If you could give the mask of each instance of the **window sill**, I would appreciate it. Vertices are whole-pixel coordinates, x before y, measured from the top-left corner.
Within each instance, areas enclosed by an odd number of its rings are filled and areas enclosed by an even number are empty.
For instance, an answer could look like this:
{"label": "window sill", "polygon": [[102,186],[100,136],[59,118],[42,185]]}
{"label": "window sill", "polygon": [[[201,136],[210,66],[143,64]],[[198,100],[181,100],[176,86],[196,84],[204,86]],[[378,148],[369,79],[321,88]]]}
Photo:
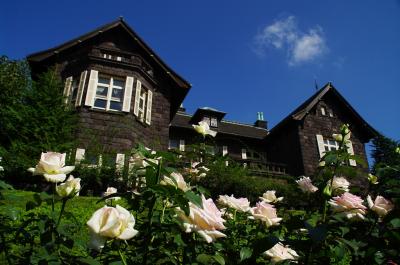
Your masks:
{"label": "window sill", "polygon": [[127,112],[112,110],[108,110],[92,107],[88,109],[91,111],[103,113],[117,115],[121,115],[121,116],[126,114]]}

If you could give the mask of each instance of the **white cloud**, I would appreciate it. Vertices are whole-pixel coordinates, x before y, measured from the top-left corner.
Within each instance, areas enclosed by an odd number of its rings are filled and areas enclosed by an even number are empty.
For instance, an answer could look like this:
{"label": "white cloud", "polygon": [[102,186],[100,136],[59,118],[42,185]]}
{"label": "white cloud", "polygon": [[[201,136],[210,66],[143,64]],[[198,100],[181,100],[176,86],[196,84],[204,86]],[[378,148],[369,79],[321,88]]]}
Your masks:
{"label": "white cloud", "polygon": [[254,38],[254,51],[261,57],[265,56],[268,49],[272,49],[285,50],[288,58],[288,64],[293,66],[316,60],[322,56],[328,50],[322,28],[318,26],[311,28],[305,33],[300,30],[296,19],[293,15],[276,21],[272,24],[265,26],[262,31],[257,34]]}

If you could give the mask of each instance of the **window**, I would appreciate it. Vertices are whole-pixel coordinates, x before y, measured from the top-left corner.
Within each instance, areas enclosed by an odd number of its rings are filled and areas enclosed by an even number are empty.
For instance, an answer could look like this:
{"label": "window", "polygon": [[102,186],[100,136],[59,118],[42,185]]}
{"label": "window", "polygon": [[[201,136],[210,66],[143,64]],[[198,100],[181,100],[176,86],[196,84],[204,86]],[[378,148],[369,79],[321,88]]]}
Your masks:
{"label": "window", "polygon": [[[322,135],[316,135],[317,142],[319,154],[321,159],[324,156],[325,152],[339,149],[339,144],[337,141],[330,139],[324,139]],[[349,154],[354,155],[354,151],[353,146],[351,141],[349,140],[346,144],[347,150]],[[349,165],[353,166],[357,165],[355,160],[351,159],[349,159]]]}
{"label": "window", "polygon": [[222,151],[222,155],[224,156],[228,154],[228,146],[223,146]]}
{"label": "window", "polygon": [[153,95],[152,91],[148,89],[144,86],[142,85],[141,81],[137,80],[136,85],[135,101],[134,110],[134,115],[140,120],[138,121],[144,122],[149,125],[151,124],[152,101],[152,95]]}
{"label": "window", "polygon": [[144,121],[146,106],[147,94],[147,90],[142,88],[141,93],[139,95],[139,104],[138,108],[139,114],[139,119],[142,121]]}
{"label": "window", "polygon": [[339,143],[337,141],[328,139],[324,139],[324,147],[325,151],[327,151],[338,150],[339,148]]}
{"label": "window", "polygon": [[321,107],[321,114],[324,116],[326,116],[326,112],[325,107]]}
{"label": "window", "polygon": [[105,54],[104,52],[103,57],[103,58],[108,59],[112,59],[113,58],[111,54]]}
{"label": "window", "polygon": [[79,80],[76,79],[78,78],[74,78],[72,82],[70,95],[69,102],[75,105],[77,98],[78,92]]}
{"label": "window", "polygon": [[172,149],[178,149],[179,145],[179,141],[174,139],[169,139],[169,147],[167,148]]}
{"label": "window", "polygon": [[211,119],[210,126],[213,127],[218,127],[218,122],[216,118],[212,117]]}
{"label": "window", "polygon": [[179,142],[179,150],[183,152],[185,151],[185,140],[182,140],[182,138]]}
{"label": "window", "polygon": [[203,117],[202,121],[206,122],[209,126],[210,124],[210,118],[208,117]]}
{"label": "window", "polygon": [[247,159],[247,153],[246,149],[242,149],[241,151],[241,155],[242,159]]}
{"label": "window", "polygon": [[121,79],[113,77],[105,76],[99,76],[94,100],[94,107],[100,109],[120,111],[122,110],[124,94],[125,81]]}

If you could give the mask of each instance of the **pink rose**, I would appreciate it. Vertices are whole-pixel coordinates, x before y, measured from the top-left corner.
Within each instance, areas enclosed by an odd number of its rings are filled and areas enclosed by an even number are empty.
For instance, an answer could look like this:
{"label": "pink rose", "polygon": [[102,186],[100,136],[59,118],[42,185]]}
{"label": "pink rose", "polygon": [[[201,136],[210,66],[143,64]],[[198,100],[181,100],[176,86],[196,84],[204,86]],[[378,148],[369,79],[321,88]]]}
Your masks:
{"label": "pink rose", "polygon": [[190,213],[187,217],[181,209],[177,208],[178,216],[182,220],[184,229],[187,234],[194,231],[200,235],[209,243],[221,237],[225,237],[227,236],[219,231],[225,229],[223,222],[226,222],[222,217],[222,212],[217,208],[212,199],[205,200],[204,194],[202,197],[202,207],[200,207],[190,202],[189,201]]}
{"label": "pink rose", "polygon": [[347,192],[339,196],[335,197],[330,200],[329,203],[333,208],[334,213],[335,212],[341,212],[345,213],[346,217],[349,219],[364,219],[364,216],[366,212],[367,207],[363,205],[363,201],[360,197]]}
{"label": "pink rose", "polygon": [[241,212],[246,212],[250,210],[250,203],[248,199],[246,198],[237,198],[233,197],[233,195],[230,196],[226,195],[220,195],[218,201],[219,204],[232,208]]}
{"label": "pink rose", "polygon": [[256,203],[256,207],[251,208],[250,211],[252,215],[250,218],[253,219],[258,219],[265,223],[267,227],[279,225],[279,222],[283,219],[277,217],[276,210],[273,205],[267,203],[263,201]]}

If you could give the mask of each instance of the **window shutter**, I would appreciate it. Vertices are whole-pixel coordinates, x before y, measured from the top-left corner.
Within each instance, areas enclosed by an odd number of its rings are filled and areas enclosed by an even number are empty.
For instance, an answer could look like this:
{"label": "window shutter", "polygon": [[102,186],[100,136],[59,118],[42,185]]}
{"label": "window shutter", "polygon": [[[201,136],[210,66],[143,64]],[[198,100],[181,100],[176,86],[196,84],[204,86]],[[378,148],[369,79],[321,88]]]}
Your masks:
{"label": "window shutter", "polygon": [[75,104],[75,106],[80,106],[82,101],[83,93],[86,81],[87,71],[83,71],[80,76],[79,85],[78,84],[77,98]]}
{"label": "window shutter", "polygon": [[180,140],[179,143],[179,150],[181,151],[185,151],[185,140]]}
{"label": "window shutter", "polygon": [[224,156],[228,154],[228,147],[227,146],[223,146],[222,155]]}
{"label": "window shutter", "polygon": [[81,162],[84,158],[85,153],[85,149],[77,148],[75,158],[75,162],[77,163]]}
{"label": "window shutter", "polygon": [[322,158],[325,152],[324,142],[323,140],[323,136],[321,135],[316,135],[316,136],[318,147],[320,158]]}
{"label": "window shutter", "polygon": [[122,171],[124,166],[125,154],[120,154],[119,152],[116,156],[116,167],[117,171]]}
{"label": "window shutter", "polygon": [[152,104],[152,93],[153,95],[152,91],[148,90],[147,105],[146,114],[146,118],[145,122],[149,125],[151,124],[151,120]]}
{"label": "window shutter", "polygon": [[90,73],[89,81],[86,95],[85,104],[86,106],[90,106],[93,107],[94,103],[94,98],[96,91],[97,84],[98,78],[98,71],[94,70],[91,70]]}
{"label": "window shutter", "polygon": [[246,149],[242,149],[241,152],[242,152],[241,156],[242,154],[242,159],[247,159],[247,154]]}
{"label": "window shutter", "polygon": [[136,82],[135,103],[134,106],[134,115],[138,117],[139,115],[139,107],[141,91],[141,83],[138,79]]}
{"label": "window shutter", "polygon": [[[346,144],[348,153],[351,155],[355,155],[354,154],[353,146],[351,141],[347,141]],[[349,159],[349,164],[352,166],[356,166],[357,164],[355,160],[353,159]]]}
{"label": "window shutter", "polygon": [[66,77],[65,84],[63,94],[65,98],[64,101],[65,104],[67,104],[69,99],[70,94],[72,85],[73,78],[72,76],[67,78]]}
{"label": "window shutter", "polygon": [[123,103],[122,111],[126,112],[130,112],[131,100],[133,84],[133,77],[128,76],[126,79],[126,83],[125,87]]}

